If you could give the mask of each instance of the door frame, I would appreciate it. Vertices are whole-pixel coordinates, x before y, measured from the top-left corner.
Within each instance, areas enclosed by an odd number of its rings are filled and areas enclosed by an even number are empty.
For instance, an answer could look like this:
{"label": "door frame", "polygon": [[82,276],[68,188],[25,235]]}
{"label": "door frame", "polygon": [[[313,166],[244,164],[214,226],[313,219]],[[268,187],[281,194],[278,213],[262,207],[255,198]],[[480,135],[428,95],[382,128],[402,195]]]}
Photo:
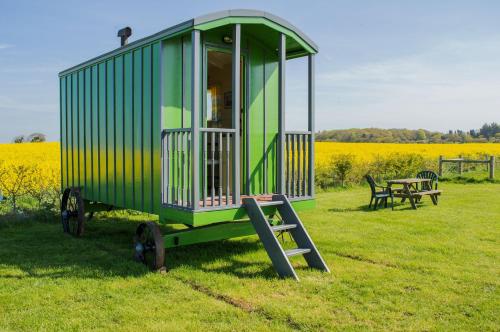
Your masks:
{"label": "door frame", "polygon": [[[242,101],[242,107],[240,111],[240,165],[242,165],[240,173],[240,194],[249,194],[250,183],[249,168],[249,132],[250,128],[249,123],[249,98],[250,94],[249,87],[250,87],[249,76],[250,71],[249,64],[249,54],[248,49],[241,47],[241,57],[243,65],[240,72],[241,82],[241,93],[240,97]],[[217,51],[232,54],[232,44],[222,44],[204,41],[203,40],[202,47],[202,92],[201,123],[205,126],[207,122],[206,119],[207,109],[207,83],[208,67],[207,65],[208,51]]]}

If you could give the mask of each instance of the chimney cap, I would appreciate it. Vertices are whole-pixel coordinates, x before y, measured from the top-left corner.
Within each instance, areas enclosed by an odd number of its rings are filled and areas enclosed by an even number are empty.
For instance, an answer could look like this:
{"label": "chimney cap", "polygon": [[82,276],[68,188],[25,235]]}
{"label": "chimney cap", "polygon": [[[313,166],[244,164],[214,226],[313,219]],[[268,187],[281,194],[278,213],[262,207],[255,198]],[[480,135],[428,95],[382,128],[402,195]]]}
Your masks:
{"label": "chimney cap", "polygon": [[117,34],[118,37],[130,37],[132,34],[132,30],[131,28],[127,26],[119,30]]}
{"label": "chimney cap", "polygon": [[123,28],[118,31],[117,36],[121,38],[121,46],[123,46],[127,44],[127,40],[132,34],[132,30],[131,28],[127,26],[128,27]]}

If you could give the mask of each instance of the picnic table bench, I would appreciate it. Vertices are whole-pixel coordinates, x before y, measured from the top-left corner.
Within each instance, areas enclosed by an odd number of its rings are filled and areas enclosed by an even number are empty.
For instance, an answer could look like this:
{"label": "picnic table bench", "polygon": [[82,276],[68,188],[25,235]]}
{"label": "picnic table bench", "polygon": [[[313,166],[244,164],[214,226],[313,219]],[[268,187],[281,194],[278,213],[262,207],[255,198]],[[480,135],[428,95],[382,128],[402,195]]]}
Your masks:
{"label": "picnic table bench", "polygon": [[[417,209],[416,202],[424,196],[429,195],[434,205],[437,205],[437,196],[441,194],[442,190],[432,189],[431,183],[432,179],[422,178],[409,178],[407,179],[396,179],[387,181],[388,186],[393,194],[394,197],[401,197],[403,202],[407,198],[410,202],[413,209]],[[403,188],[396,189],[392,189],[392,185],[402,185]]]}

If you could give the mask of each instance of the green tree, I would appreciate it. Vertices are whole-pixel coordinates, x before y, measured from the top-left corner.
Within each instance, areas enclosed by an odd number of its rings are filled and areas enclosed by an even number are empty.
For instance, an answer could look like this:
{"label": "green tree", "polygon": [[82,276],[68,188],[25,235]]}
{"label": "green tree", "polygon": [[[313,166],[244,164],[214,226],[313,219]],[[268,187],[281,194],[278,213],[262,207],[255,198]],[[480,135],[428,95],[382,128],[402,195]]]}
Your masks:
{"label": "green tree", "polygon": [[416,136],[416,140],[419,141],[425,141],[427,138],[427,136],[424,130],[423,129],[419,129],[418,131],[417,129]]}

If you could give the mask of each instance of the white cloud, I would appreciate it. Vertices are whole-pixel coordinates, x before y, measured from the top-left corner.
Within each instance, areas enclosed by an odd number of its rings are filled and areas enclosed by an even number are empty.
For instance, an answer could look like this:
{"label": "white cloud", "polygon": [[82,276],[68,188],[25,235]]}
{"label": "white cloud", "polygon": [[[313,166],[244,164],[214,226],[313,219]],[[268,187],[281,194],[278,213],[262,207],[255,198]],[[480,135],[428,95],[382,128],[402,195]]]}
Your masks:
{"label": "white cloud", "polygon": [[319,129],[346,127],[365,127],[369,126],[390,127],[425,128],[437,130],[443,130],[455,128],[474,128],[487,121],[500,121],[500,38],[490,40],[446,43],[422,53],[378,62],[363,64],[337,71],[317,73],[317,124]]}
{"label": "white cloud", "polygon": [[14,45],[10,44],[0,43],[0,50],[2,49],[6,49],[14,47]]}

